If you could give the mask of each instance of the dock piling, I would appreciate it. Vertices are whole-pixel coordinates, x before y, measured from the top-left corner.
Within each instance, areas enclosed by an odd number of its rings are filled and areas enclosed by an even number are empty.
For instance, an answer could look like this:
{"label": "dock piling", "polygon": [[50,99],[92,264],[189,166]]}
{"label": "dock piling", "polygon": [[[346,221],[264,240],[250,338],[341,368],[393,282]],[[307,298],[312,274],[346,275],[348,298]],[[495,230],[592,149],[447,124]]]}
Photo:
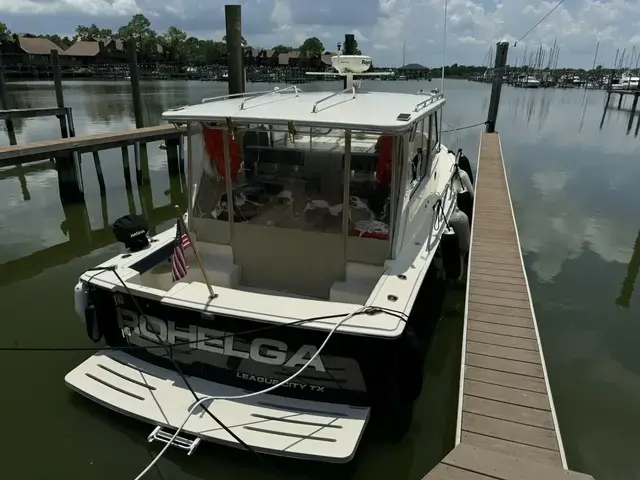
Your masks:
{"label": "dock piling", "polygon": [[137,60],[137,48],[134,40],[130,40],[127,44],[127,48],[129,55],[129,73],[131,85],[134,113],[136,128],[144,128],[144,122],[140,86],[140,78]]}
{"label": "dock piling", "polygon": [[508,49],[508,42],[499,42],[496,46],[496,51],[493,83],[490,100],[487,121],[486,132],[491,133],[495,132],[495,127],[497,119],[502,83],[504,72],[504,68],[506,64]]}
{"label": "dock piling", "polygon": [[99,185],[101,197],[102,196],[106,195],[106,190],[104,178],[99,155],[99,151],[92,152],[94,164]]}
{"label": "dock piling", "polygon": [[[83,201],[84,199],[80,169],[81,156],[73,152],[58,153],[55,158],[56,166],[58,173],[60,189],[60,196],[63,203],[73,203]],[[55,94],[57,107],[64,110],[64,114],[55,115],[59,121],[61,138],[69,138],[69,127],[71,124],[67,116],[69,110],[65,110],[62,80],[59,58],[59,52],[55,49],[51,51],[52,72],[54,83]]]}
{"label": "dock piling", "polygon": [[[2,54],[0,54],[0,109],[9,109],[8,100],[8,94],[5,76]],[[9,118],[5,119],[5,124],[8,137],[11,145],[17,145],[13,121]]]}
{"label": "dock piling", "polygon": [[241,5],[225,5],[226,37],[228,57],[228,93],[231,94],[243,93],[245,90],[243,68],[242,30],[241,27]]}
{"label": "dock piling", "polygon": [[180,156],[179,154],[180,142],[178,138],[170,138],[165,141],[166,146],[167,158],[169,174],[171,176],[175,175],[179,175],[180,171]]}
{"label": "dock piling", "polygon": [[130,168],[129,155],[128,146],[122,146],[121,149],[122,155],[123,172],[124,174],[125,184],[129,189],[131,186],[131,177]]}

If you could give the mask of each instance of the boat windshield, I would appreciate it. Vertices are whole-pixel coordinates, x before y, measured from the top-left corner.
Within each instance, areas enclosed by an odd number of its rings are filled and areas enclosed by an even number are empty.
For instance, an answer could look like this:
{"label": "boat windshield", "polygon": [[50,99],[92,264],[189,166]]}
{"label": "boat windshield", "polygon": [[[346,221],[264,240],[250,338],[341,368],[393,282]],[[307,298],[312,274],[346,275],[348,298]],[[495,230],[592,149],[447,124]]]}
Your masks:
{"label": "boat windshield", "polygon": [[304,126],[290,126],[248,125],[234,129],[232,135],[225,126],[203,125],[203,172],[193,208],[193,228],[199,241],[231,246],[233,262],[242,269],[238,284],[254,288],[282,291],[319,298],[331,298],[332,287],[345,279],[345,262],[359,262],[382,266],[390,253],[389,218],[393,209],[390,205],[393,166],[398,143],[395,136]]}
{"label": "boat windshield", "polygon": [[[229,176],[225,162],[225,141],[226,131],[212,126],[203,125],[204,156],[206,179],[201,186],[195,208],[196,215],[226,221],[231,217],[234,223],[245,223],[269,227],[340,234],[343,230],[343,205],[346,197],[349,202],[347,229],[349,235],[388,239],[388,232],[393,136],[363,133],[352,133],[351,138],[349,176],[345,176],[345,131],[329,128],[252,125],[236,131],[226,139],[229,152]],[[227,194],[227,186],[233,193],[229,203]],[[345,195],[345,178],[349,178],[348,191]]]}

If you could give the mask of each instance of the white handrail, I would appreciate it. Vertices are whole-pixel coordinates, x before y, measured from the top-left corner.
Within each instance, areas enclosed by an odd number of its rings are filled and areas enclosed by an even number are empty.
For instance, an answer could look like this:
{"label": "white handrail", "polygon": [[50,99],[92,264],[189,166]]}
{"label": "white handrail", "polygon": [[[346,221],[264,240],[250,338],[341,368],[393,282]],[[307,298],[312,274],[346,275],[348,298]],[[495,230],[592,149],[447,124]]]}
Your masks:
{"label": "white handrail", "polygon": [[246,102],[267,96],[288,91],[293,90],[297,97],[301,91],[296,85],[291,85],[293,86],[286,87],[282,89],[276,89],[263,93],[254,96],[248,97],[240,104],[240,110],[243,110],[244,106]]}
{"label": "white handrail", "polygon": [[417,112],[428,105],[444,97],[443,93],[431,93],[433,92],[426,93],[421,91],[417,93],[420,95],[429,95],[429,98],[421,101],[416,104],[412,112]]}
{"label": "white handrail", "polygon": [[347,93],[350,91],[352,92],[352,98],[356,98],[356,91],[355,86],[350,87],[338,92],[336,92],[315,102],[314,107],[313,105],[312,113],[317,113],[317,105],[329,99],[342,94]]}

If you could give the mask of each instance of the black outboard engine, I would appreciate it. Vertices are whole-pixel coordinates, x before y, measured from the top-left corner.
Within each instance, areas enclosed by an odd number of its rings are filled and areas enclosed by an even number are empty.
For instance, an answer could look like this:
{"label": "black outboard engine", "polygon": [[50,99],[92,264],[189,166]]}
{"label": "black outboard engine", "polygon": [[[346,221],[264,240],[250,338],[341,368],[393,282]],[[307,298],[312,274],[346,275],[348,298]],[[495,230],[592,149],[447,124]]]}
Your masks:
{"label": "black outboard engine", "polygon": [[149,245],[149,240],[147,236],[149,229],[148,224],[144,217],[140,215],[126,215],[116,220],[113,225],[113,232],[117,240],[123,243],[128,250],[135,252],[142,250]]}

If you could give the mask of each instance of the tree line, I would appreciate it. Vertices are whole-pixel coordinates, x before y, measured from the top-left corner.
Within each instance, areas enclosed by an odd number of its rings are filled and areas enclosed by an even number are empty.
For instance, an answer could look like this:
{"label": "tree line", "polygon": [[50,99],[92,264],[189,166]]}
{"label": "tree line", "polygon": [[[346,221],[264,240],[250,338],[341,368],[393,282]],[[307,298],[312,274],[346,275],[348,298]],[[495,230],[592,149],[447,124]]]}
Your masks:
{"label": "tree line", "polygon": [[[163,54],[167,61],[183,62],[190,65],[207,65],[218,62],[227,52],[226,36],[219,41],[208,39],[202,39],[190,36],[182,30],[174,26],[170,26],[165,32],[157,32],[151,28],[151,23],[145,15],[141,14],[132,15],[131,21],[116,30],[98,27],[95,23],[88,26],[80,24],[75,30],[75,35],[71,37],[61,37],[57,34],[40,34],[35,36],[48,39],[61,48],[65,50],[72,46],[76,41],[86,41],[108,39],[128,41],[133,39],[141,52],[148,53],[156,53],[158,45],[162,47]],[[271,48],[278,54],[298,50],[302,58],[310,59],[322,55],[325,48],[321,40],[316,37],[309,37],[298,47],[278,45]],[[12,42],[13,38],[6,24],[0,22],[0,44]],[[242,45],[246,47],[247,43],[243,36]]]}

